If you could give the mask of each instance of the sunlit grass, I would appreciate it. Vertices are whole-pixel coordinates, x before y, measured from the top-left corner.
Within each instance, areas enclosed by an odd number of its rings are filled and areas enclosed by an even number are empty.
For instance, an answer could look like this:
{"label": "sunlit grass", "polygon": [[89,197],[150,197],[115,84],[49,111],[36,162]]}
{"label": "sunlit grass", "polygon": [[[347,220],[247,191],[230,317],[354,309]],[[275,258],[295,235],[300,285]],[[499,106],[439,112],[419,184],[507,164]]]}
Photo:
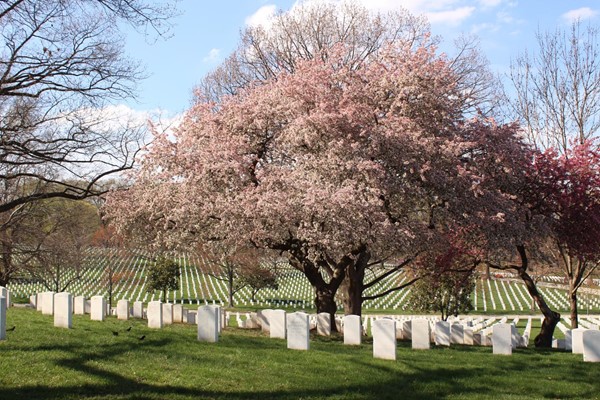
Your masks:
{"label": "sunlit grass", "polygon": [[7,325],[16,327],[0,345],[0,399],[11,399],[307,399],[490,398],[594,398],[598,396],[597,384],[600,380],[600,368],[595,364],[583,363],[581,356],[558,351],[538,351],[534,349],[519,349],[511,356],[493,356],[491,348],[459,346],[448,348],[434,348],[429,351],[413,351],[408,342],[399,342],[397,362],[372,359],[372,344],[368,341],[357,347],[344,346],[340,337],[313,338],[308,352],[288,350],[284,340],[270,339],[259,332],[227,328],[216,345],[196,341],[196,328],[191,325],[173,325],[160,330],[149,330],[141,320],[119,321],[112,317],[103,322],[90,321],[88,316],[75,316],[73,329],[67,330],[52,327],[52,318],[27,309],[9,309]]}

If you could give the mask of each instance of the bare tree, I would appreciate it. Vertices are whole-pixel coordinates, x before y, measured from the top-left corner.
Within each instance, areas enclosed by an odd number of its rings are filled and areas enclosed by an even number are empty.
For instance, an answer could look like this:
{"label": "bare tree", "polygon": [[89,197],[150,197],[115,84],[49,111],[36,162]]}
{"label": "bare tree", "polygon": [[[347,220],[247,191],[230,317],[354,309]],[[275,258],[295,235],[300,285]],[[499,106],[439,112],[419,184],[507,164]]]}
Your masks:
{"label": "bare tree", "polygon": [[77,200],[104,193],[114,182],[107,180],[117,173],[130,168],[146,132],[146,122],[124,117],[109,106],[113,102],[132,97],[135,93],[136,84],[144,75],[142,66],[123,55],[123,39],[118,30],[119,24],[129,24],[150,39],[169,35],[170,19],[175,11],[170,0],[156,5],[143,0],[8,0],[0,2],[0,230],[1,254],[0,283],[7,284],[11,277],[41,253],[29,240],[36,235],[32,217],[41,208],[34,204],[45,199],[59,198]]}
{"label": "bare tree", "polygon": [[[347,50],[344,62],[357,68],[363,63],[374,57],[387,46],[407,43],[415,47],[423,45],[436,46],[441,38],[429,35],[429,22],[422,16],[414,16],[400,6],[397,11],[386,13],[373,13],[354,1],[348,0],[337,4],[327,2],[302,4],[285,13],[280,12],[274,16],[269,27],[261,26],[249,26],[242,32],[238,48],[220,65],[213,71],[205,76],[199,86],[199,93],[209,100],[217,101],[224,96],[235,94],[241,89],[276,77],[281,72],[293,73],[299,61],[328,56],[328,50],[343,44]],[[500,80],[490,72],[488,61],[480,50],[477,36],[460,36],[454,43],[455,51],[451,57],[452,67],[456,72],[458,91],[462,96],[465,112],[476,114],[492,115],[498,107],[502,92]]]}
{"label": "bare tree", "polygon": [[541,149],[552,147],[563,153],[575,142],[581,144],[586,140],[597,136],[600,125],[600,67],[599,30],[597,26],[585,25],[578,21],[571,25],[569,31],[559,28],[553,32],[537,32],[537,52],[525,52],[519,55],[511,65],[510,80],[514,89],[514,96],[510,96],[513,115],[520,120],[531,142]]}
{"label": "bare tree", "polygon": [[297,6],[287,13],[280,12],[273,17],[270,27],[258,26],[249,26],[241,34],[239,46],[223,63],[205,77],[199,85],[200,94],[215,102],[225,95],[237,93],[241,89],[276,77],[282,70],[293,74],[299,61],[328,56],[328,51],[337,45],[343,44],[347,49],[344,63],[358,67],[363,62],[376,55],[384,46],[396,43],[412,43],[416,46],[425,43],[433,44],[434,40],[428,35],[429,25],[424,17],[415,17],[404,9],[386,14],[373,14],[355,1],[346,1],[338,4],[327,2],[319,2],[305,3]]}
{"label": "bare tree", "polygon": [[81,274],[86,266],[87,252],[91,243],[92,236],[99,226],[99,218],[96,208],[88,202],[59,199],[51,199],[35,203],[36,210],[28,216],[32,225],[32,233],[27,240],[32,256],[29,262],[22,266],[31,277],[44,284],[48,290],[59,292],[64,291],[74,282],[81,278]]}
{"label": "bare tree", "polygon": [[462,35],[454,41],[454,52],[450,57],[453,69],[456,73],[457,84],[462,100],[465,113],[492,117],[497,116],[500,111],[502,102],[504,99],[503,88],[500,78],[492,73],[490,69],[488,60],[480,49],[479,39],[473,35]]}
{"label": "bare tree", "polygon": [[[206,263],[208,268],[202,272],[204,272],[216,279],[225,282],[227,286],[228,302],[228,307],[234,307],[234,295],[247,286],[251,285],[260,286],[263,280],[268,281],[269,274],[264,271],[260,268],[261,258],[257,250],[250,248],[239,248],[234,246],[226,247],[222,246],[219,242],[214,242],[198,247],[197,253]],[[264,285],[269,286],[267,281]]]}
{"label": "bare tree", "polygon": [[[519,55],[511,67],[510,79],[514,88],[514,95],[510,102],[512,114],[520,120],[529,139],[536,147],[542,150],[553,148],[566,158],[565,165],[570,165],[569,160],[580,163],[577,159],[582,150],[573,151],[574,147],[584,145],[588,140],[599,137],[600,121],[600,29],[596,26],[575,21],[568,30],[559,28],[552,32],[537,32],[537,52],[525,52]],[[559,237],[561,232],[556,232],[555,249],[550,252],[560,267],[567,281],[571,311],[572,328],[578,327],[577,308],[577,291],[598,266],[597,262],[586,257],[577,256]],[[576,186],[582,187],[593,178],[588,177],[584,180],[577,180],[578,170],[576,167],[571,173],[565,175],[564,179],[567,183],[562,193],[563,197],[572,192]],[[565,224],[565,215],[573,217],[574,208],[579,208],[580,200],[576,206],[557,212],[554,219],[557,225]],[[584,193],[589,193],[595,188],[588,188]]]}
{"label": "bare tree", "polygon": [[142,68],[123,54],[123,40],[117,28],[120,22],[126,22],[148,34],[162,35],[168,32],[168,21],[174,11],[168,2],[163,6],[148,5],[144,0],[121,1],[115,0],[11,0],[0,4],[0,172],[0,212],[11,211],[28,202],[55,197],[82,199],[102,192],[101,183],[109,175],[130,168],[145,132],[145,121],[123,120],[106,112],[105,108],[112,101],[130,98],[135,94],[136,83],[144,76]]}

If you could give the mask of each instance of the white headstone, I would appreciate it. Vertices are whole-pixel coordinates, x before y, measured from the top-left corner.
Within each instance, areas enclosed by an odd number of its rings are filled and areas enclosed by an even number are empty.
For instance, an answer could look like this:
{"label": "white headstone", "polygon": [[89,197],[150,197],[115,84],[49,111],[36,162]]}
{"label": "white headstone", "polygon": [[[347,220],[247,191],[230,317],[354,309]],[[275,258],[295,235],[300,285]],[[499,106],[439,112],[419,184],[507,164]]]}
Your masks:
{"label": "white headstone", "polygon": [[6,340],[6,316],[7,312],[6,299],[4,296],[0,296],[0,340]]}
{"label": "white headstone", "polygon": [[464,328],[462,324],[455,323],[451,325],[451,344],[464,344]]}
{"label": "white headstone", "polygon": [[288,315],[286,323],[287,333],[287,348],[297,350],[309,350],[309,345],[310,332],[309,329],[309,315],[302,312],[295,312]]}
{"label": "white headstone", "polygon": [[218,341],[219,322],[218,313],[218,309],[214,307],[210,306],[199,306],[197,313],[197,329],[198,327],[197,339],[200,341],[212,342],[213,343]]}
{"label": "white headstone", "polygon": [[439,321],[435,323],[435,344],[439,346],[450,346],[450,324],[446,321]]}
{"label": "white headstone", "polygon": [[148,303],[147,314],[148,326],[149,328],[160,329],[163,327],[163,314],[162,316],[163,311],[162,302],[160,301],[152,301]]}
{"label": "white headstone", "polygon": [[[222,307],[218,305],[214,304],[213,305],[209,305],[209,307],[211,307],[215,310],[215,314],[217,318],[217,326],[218,332],[219,334],[222,330],[223,322],[224,319]],[[269,312],[272,310],[268,310]],[[267,318],[268,320],[268,316],[267,314]]]}
{"label": "white headstone", "polygon": [[576,328],[571,331],[572,335],[572,353],[575,354],[583,354],[583,333],[587,330],[584,328]]}
{"label": "white headstone", "polygon": [[85,302],[84,306],[84,310],[85,314],[91,314],[91,299],[86,299]]}
{"label": "white headstone", "polygon": [[122,299],[117,302],[117,318],[120,320],[128,320],[129,318],[130,304],[128,300],[126,299]]}
{"label": "white headstone", "polygon": [[143,319],[143,302],[141,301],[135,301],[133,304],[133,317],[136,318]]}
{"label": "white headstone", "polygon": [[171,303],[162,303],[162,313],[163,325],[169,325],[173,324],[173,304]]}
{"label": "white headstone", "polygon": [[412,321],[410,320],[406,320],[402,322],[403,339],[406,340],[411,340],[412,338]]}
{"label": "white headstone", "polygon": [[258,329],[260,326],[258,322],[258,318],[257,313],[250,313],[250,315],[244,322],[244,327],[247,329]]}
{"label": "white headstone", "polygon": [[6,287],[0,286],[0,296],[2,296],[6,298],[7,307],[8,309],[11,305],[11,296],[10,292]]}
{"label": "white headstone", "polygon": [[343,332],[343,318],[339,317],[336,317],[335,320],[335,325],[338,333],[339,332]]}
{"label": "white headstone", "polygon": [[374,321],[372,326],[373,344],[373,357],[376,358],[392,360],[396,360],[396,333],[395,335],[396,327],[396,321],[389,319],[379,319]]}
{"label": "white headstone", "polygon": [[582,334],[583,348],[583,361],[588,362],[600,362],[600,330],[587,330]]}
{"label": "white headstone", "polygon": [[431,336],[429,320],[422,318],[412,320],[412,324],[411,328],[412,332],[412,349],[430,349],[430,336]]}
{"label": "white headstone", "polygon": [[512,333],[511,324],[499,323],[493,326],[493,336],[492,340],[493,346],[493,354],[504,355],[512,355]]}
{"label": "white headstone", "polygon": [[396,320],[396,339],[398,340],[402,340],[404,339],[402,327],[403,325],[401,321]]}
{"label": "white headstone", "polygon": [[55,292],[45,292],[43,293],[42,302],[42,308],[41,310],[43,315],[53,315],[54,311],[54,298]]}
{"label": "white headstone", "polygon": [[85,302],[86,300],[84,296],[75,296],[74,301],[74,314],[79,315],[84,315],[85,313]]}
{"label": "white headstone", "polygon": [[73,302],[73,296],[69,293],[62,292],[55,294],[54,299],[54,326],[68,329],[72,328]]}
{"label": "white headstone", "polygon": [[270,309],[264,309],[266,310],[261,310],[257,311],[256,315],[256,319],[258,324],[260,327],[262,332],[268,333],[270,331],[269,320]]}
{"label": "white headstone", "polygon": [[273,338],[286,339],[286,312],[283,310],[272,310],[269,315],[270,333],[270,337]]}
{"label": "white headstone", "polygon": [[478,346],[482,345],[482,335],[479,331],[478,333],[473,333],[473,344]]}
{"label": "white headstone", "polygon": [[43,307],[44,298],[45,294],[42,292],[36,294],[36,310],[41,312]]}
{"label": "white headstone", "polygon": [[196,324],[197,311],[193,310],[189,310],[187,313],[187,323],[190,324]]}
{"label": "white headstone", "polygon": [[343,319],[343,327],[344,345],[360,345],[362,340],[362,336],[361,332],[362,328],[360,316],[356,315],[346,315]]}
{"label": "white headstone", "polygon": [[517,348],[521,341],[521,337],[515,325],[514,324],[510,324],[511,328],[511,343],[513,350]]}
{"label": "white headstone", "polygon": [[173,307],[173,322],[176,323],[182,323],[183,321],[183,311],[184,309],[182,304],[174,304]]}
{"label": "white headstone", "polygon": [[463,343],[466,345],[473,345],[474,343],[474,333],[472,328],[470,327],[465,327],[464,330],[464,338]]}
{"label": "white headstone", "polygon": [[34,309],[37,308],[37,294],[36,296],[35,294],[30,296],[30,304]]}
{"label": "white headstone", "polygon": [[90,316],[91,320],[103,321],[106,315],[106,299],[102,296],[93,296],[91,299],[91,307]]}
{"label": "white headstone", "polygon": [[321,313],[317,314],[317,334],[321,336],[330,336],[331,334],[331,317],[329,313]]}
{"label": "white headstone", "polygon": [[182,307],[182,323],[186,323],[188,320],[188,309]]}
{"label": "white headstone", "polygon": [[492,337],[486,334],[482,334],[481,337],[481,345],[484,346],[492,346]]}
{"label": "white headstone", "polygon": [[573,347],[571,346],[573,345],[572,338],[572,331],[570,330],[566,330],[564,333],[565,339],[564,337],[565,350],[568,351],[572,351]]}

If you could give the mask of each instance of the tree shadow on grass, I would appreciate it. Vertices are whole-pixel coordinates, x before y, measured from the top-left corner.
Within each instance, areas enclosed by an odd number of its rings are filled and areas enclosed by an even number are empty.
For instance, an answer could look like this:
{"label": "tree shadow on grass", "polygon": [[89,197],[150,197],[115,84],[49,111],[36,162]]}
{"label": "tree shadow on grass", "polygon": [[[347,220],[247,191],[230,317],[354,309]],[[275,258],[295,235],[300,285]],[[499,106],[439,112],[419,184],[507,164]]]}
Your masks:
{"label": "tree shadow on grass", "polygon": [[[133,337],[127,340],[117,341],[89,348],[84,345],[32,346],[31,351],[59,350],[61,355],[53,362],[58,366],[57,371],[66,370],[75,371],[99,383],[65,384],[61,386],[32,384],[16,388],[0,387],[0,399],[184,399],[249,399],[253,398],[283,400],[319,398],[324,399],[436,399],[469,397],[474,398],[495,397],[528,398],[594,398],[598,393],[593,390],[579,390],[576,395],[570,395],[545,384],[545,376],[540,376],[539,385],[532,385],[530,392],[520,393],[513,387],[499,388],[503,381],[494,378],[508,370],[528,372],[530,381],[535,375],[531,370],[531,360],[526,353],[519,357],[500,357],[490,355],[490,362],[483,365],[459,364],[450,369],[435,364],[435,356],[443,355],[445,348],[435,348],[429,351],[408,351],[409,342],[399,344],[400,358],[394,362],[371,359],[365,360],[363,355],[342,349],[350,366],[347,371],[375,378],[358,380],[353,376],[341,376],[339,371],[331,371],[331,383],[320,385],[301,384],[291,389],[274,388],[266,385],[258,390],[236,390],[236,382],[232,381],[230,387],[221,390],[212,385],[201,386],[208,378],[200,376],[188,376],[196,384],[162,384],[142,379],[131,374],[110,370],[110,364],[139,349],[151,353],[151,358],[164,353],[166,347],[171,354],[184,352],[167,346],[177,340],[188,340],[184,338],[168,337],[148,338],[142,342]],[[262,337],[244,336],[226,339],[216,344],[201,344],[190,341],[190,345],[218,346],[232,350],[239,348],[259,354],[287,351],[280,341],[265,341]],[[600,372],[590,373],[590,364],[576,363],[566,365],[567,371],[560,377],[566,377],[570,385],[579,386],[600,380]],[[211,363],[218,367],[224,367],[217,362],[223,355],[203,354],[189,356],[187,361]],[[339,346],[326,347],[326,343],[322,343],[317,351],[333,358],[341,355]],[[312,354],[289,351],[291,368],[286,373],[293,373],[293,358]],[[485,352],[480,349],[461,346],[453,349],[464,353]],[[263,373],[276,375],[278,371],[267,369]],[[465,386],[470,379],[475,381]]]}
{"label": "tree shadow on grass", "polygon": [[[407,399],[443,398],[444,396],[431,397],[436,393],[422,393],[420,388],[413,384],[425,382],[432,371],[399,375],[394,369],[365,363],[356,367],[363,367],[372,372],[376,371],[395,376],[389,379],[378,379],[372,384],[344,384],[332,385],[326,388],[319,387],[285,390],[271,390],[267,387],[259,391],[224,391],[203,389],[202,387],[193,387],[162,385],[140,382],[129,377],[102,369],[78,358],[60,360],[61,367],[74,369],[84,374],[100,378],[107,383],[56,387],[33,386],[14,389],[0,388],[0,399],[36,399],[40,400],[61,399],[169,399],[185,398],[196,399],[255,399],[289,400],[317,398],[381,400],[402,398]],[[464,378],[473,372],[466,369],[458,374]],[[453,371],[452,378],[457,377],[457,372]],[[434,374],[439,376],[437,370]]]}

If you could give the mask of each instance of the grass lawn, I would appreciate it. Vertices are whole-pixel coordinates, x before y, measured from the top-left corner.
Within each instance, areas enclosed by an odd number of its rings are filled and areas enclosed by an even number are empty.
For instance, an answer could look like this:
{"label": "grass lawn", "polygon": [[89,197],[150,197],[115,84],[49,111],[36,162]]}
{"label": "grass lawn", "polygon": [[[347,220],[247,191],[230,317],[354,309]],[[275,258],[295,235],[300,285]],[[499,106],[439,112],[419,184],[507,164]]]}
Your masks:
{"label": "grass lawn", "polygon": [[11,308],[8,312],[7,325],[16,329],[7,333],[7,340],[0,342],[0,399],[281,399],[505,399],[559,398],[566,399],[600,398],[600,364],[583,363],[581,355],[574,355],[560,351],[539,351],[532,349],[519,349],[510,356],[493,356],[491,348],[461,346],[449,348],[434,348],[428,351],[412,351],[409,343],[399,342],[397,362],[372,359],[372,346],[369,342],[357,347],[344,346],[339,337],[311,339],[311,348],[308,352],[288,350],[284,340],[271,339],[256,331],[247,331],[229,328],[223,332],[217,344],[197,343],[195,325],[177,325],[158,330],[149,330],[142,320],[119,321],[112,317],[103,322],[90,321],[88,316],[75,316],[73,330],[53,328],[53,319],[32,310]]}

